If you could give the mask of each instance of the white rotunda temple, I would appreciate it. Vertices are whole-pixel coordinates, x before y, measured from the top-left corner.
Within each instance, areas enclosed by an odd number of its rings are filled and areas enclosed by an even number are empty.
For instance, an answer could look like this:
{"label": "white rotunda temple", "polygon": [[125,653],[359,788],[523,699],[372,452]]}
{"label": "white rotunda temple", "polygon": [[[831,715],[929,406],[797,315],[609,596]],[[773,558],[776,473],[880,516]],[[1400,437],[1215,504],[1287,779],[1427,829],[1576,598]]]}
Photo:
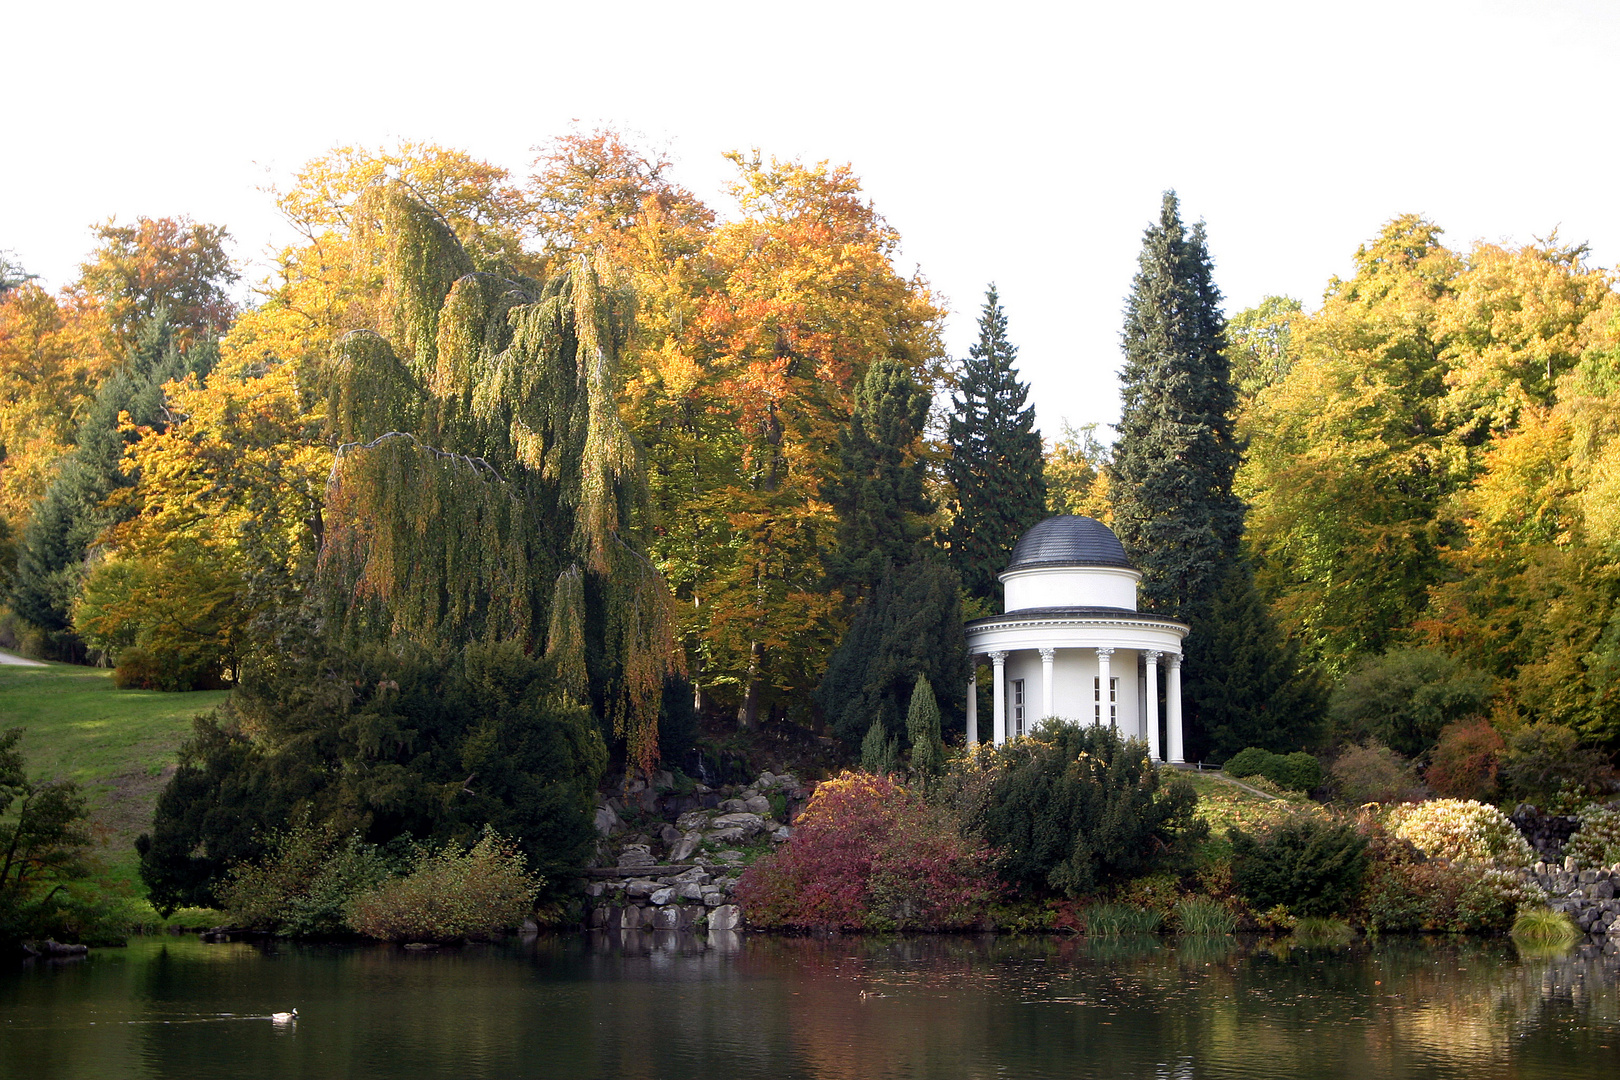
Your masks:
{"label": "white rotunda temple", "polygon": [[[1004,614],[967,622],[966,639],[975,674],[967,696],[967,740],[977,742],[977,666],[987,660],[993,671],[993,740],[997,744],[1032,731],[1037,721],[1052,716],[1075,723],[1110,724],[1124,736],[1146,739],[1154,761],[1184,761],[1180,674],[1185,624],[1137,611],[1137,587],[1143,575],[1132,567],[1119,540],[1105,524],[1087,517],[1063,515],[1037,523],[1018,541],[1007,569],[999,576],[1004,588]],[[1166,668],[1164,731],[1159,720],[1159,667]]]}

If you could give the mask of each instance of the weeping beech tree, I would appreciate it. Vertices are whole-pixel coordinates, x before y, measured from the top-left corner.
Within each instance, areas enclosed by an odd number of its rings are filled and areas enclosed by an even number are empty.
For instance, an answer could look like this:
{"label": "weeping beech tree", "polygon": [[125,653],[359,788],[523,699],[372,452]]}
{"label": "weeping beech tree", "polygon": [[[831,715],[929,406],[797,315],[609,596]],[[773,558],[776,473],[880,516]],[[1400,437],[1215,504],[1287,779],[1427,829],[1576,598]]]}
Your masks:
{"label": "weeping beech tree", "polygon": [[519,640],[532,652],[543,650],[568,694],[604,710],[634,761],[649,768],[657,756],[657,719],[665,680],[680,669],[672,595],[636,538],[647,518],[647,492],[636,446],[620,419],[615,397],[619,358],[632,328],[633,297],[602,267],[579,258],[542,281],[506,274],[499,265],[481,265],[450,226],[401,184],[370,191],[358,206],[356,247],[380,272],[382,288],[376,315],[383,332],[351,332],[335,348],[326,389],[334,435],[341,440],[328,482],[325,538],[320,565],[321,592],[333,622],[361,639],[399,636],[428,643]]}

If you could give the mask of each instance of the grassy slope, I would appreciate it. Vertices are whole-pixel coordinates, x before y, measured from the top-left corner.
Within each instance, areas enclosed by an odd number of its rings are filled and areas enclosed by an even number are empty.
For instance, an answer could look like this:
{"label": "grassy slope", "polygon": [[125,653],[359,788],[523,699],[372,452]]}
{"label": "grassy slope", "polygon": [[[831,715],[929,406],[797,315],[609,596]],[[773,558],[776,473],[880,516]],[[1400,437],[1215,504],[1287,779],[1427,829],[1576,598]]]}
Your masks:
{"label": "grassy slope", "polygon": [[109,887],[139,889],[133,840],[139,833],[149,830],[155,799],[175,763],[175,752],[191,730],[191,718],[220,704],[228,694],[222,690],[179,694],[115,689],[109,671],[54,663],[44,667],[0,666],[0,729],[25,728],[21,747],[33,775],[74,780],[87,796]]}
{"label": "grassy slope", "polygon": [[1314,806],[1306,800],[1268,799],[1211,773],[1184,773],[1200,796],[1196,815],[1210,825],[1209,855],[1225,854],[1230,849],[1226,839],[1228,829],[1234,826],[1247,832],[1251,832],[1292,813]]}

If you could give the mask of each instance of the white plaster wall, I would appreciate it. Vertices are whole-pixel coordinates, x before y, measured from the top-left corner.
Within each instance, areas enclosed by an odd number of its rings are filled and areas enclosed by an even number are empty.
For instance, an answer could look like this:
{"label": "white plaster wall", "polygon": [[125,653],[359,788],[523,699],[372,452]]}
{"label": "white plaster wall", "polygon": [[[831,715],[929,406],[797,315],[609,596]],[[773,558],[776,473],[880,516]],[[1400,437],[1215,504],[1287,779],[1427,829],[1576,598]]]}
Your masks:
{"label": "white plaster wall", "polygon": [[1109,568],[1056,567],[1014,571],[1000,576],[1004,586],[1004,612],[1055,607],[1111,607],[1137,611],[1137,590],[1140,574],[1132,570]]}
{"label": "white plaster wall", "polygon": [[[1088,725],[1094,718],[1094,680],[1099,676],[1096,650],[1088,648],[1057,649],[1054,657],[1053,690],[1055,716]],[[1110,659],[1110,675],[1118,680],[1117,722],[1123,737],[1141,737],[1137,650],[1116,649]],[[1007,722],[1009,738],[1014,734],[1010,690],[1012,680],[1022,678],[1026,684],[1027,715],[1032,723],[1042,719],[1042,663],[1038,649],[1009,652],[1005,667],[1008,690]],[[992,737],[991,718],[980,716],[981,739]]]}

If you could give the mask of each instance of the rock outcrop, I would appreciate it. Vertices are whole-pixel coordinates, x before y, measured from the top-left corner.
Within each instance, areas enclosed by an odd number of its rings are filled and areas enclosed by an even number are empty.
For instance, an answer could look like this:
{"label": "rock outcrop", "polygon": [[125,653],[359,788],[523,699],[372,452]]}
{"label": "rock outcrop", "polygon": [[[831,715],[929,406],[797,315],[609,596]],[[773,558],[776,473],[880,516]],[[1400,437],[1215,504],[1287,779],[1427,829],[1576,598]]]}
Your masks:
{"label": "rock outcrop", "polygon": [[700,783],[678,789],[671,774],[663,772],[650,785],[638,779],[627,787],[623,796],[600,799],[595,820],[599,835],[597,867],[588,868],[582,887],[587,899],[589,927],[610,930],[659,930],[729,932],[743,928],[746,917],[732,894],[739,875],[752,858],[791,837],[791,823],[807,802],[811,791],[790,774],[763,773],[748,786],[714,790]]}

